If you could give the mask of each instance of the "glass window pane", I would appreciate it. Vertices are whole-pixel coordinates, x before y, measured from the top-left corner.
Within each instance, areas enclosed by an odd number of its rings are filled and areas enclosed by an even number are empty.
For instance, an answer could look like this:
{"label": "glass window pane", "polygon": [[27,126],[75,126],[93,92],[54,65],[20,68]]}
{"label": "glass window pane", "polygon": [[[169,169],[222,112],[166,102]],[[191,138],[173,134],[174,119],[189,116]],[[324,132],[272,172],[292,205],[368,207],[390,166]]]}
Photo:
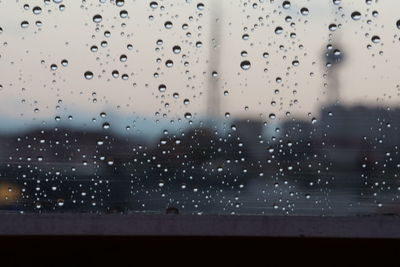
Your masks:
{"label": "glass window pane", "polygon": [[400,17],[397,11],[400,5],[397,1],[284,0],[230,1],[205,0],[161,1],[87,0],[78,1],[47,0],[43,1],[0,1],[0,163],[0,209],[7,211],[36,212],[127,212],[199,214],[310,215],[341,215],[399,213],[399,143],[400,111],[398,104],[400,89],[398,74],[400,67]]}

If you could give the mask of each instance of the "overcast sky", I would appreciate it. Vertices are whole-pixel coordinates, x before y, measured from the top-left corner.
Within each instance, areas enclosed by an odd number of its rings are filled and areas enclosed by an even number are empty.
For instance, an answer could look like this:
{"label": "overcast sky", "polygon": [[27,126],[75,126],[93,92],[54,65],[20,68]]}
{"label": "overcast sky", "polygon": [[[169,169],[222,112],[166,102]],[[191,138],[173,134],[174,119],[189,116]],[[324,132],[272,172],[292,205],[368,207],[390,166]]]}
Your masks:
{"label": "overcast sky", "polygon": [[[2,1],[0,3],[0,49],[1,83],[0,118],[9,127],[20,127],[28,121],[36,125],[47,121],[53,123],[56,116],[66,122],[71,115],[73,121],[90,125],[95,117],[99,125],[102,120],[98,114],[104,112],[124,117],[123,125],[133,125],[133,121],[142,121],[167,123],[181,119],[186,122],[185,114],[191,113],[193,120],[201,118],[207,110],[207,92],[212,71],[218,71],[217,82],[221,104],[221,114],[228,112],[233,116],[258,116],[267,122],[271,113],[277,114],[277,121],[288,112],[294,117],[318,116],[318,111],[326,102],[324,83],[330,80],[322,78],[326,70],[322,57],[323,49],[329,42],[329,34],[334,34],[334,40],[339,40],[346,60],[336,75],[340,78],[342,102],[348,105],[359,103],[371,105],[396,105],[399,99],[398,76],[400,65],[399,41],[400,31],[396,26],[400,4],[397,0],[375,1],[369,6],[362,0],[345,1],[340,5],[334,5],[331,0],[292,0],[289,9],[282,8],[282,1],[252,1],[258,5],[246,1],[222,0],[217,13],[211,1],[159,0],[156,8],[151,8],[148,1],[127,1],[121,8],[109,0],[63,1],[65,9],[60,12],[60,5],[52,2],[46,6],[43,1]],[[252,63],[249,70],[241,70],[240,63],[246,60]],[[363,16],[357,22],[350,17],[355,10]],[[84,78],[85,71],[91,71],[95,76],[89,80]],[[341,26],[335,32],[328,29],[333,23]],[[92,18],[97,14],[102,16],[101,22],[95,23]],[[380,37],[380,43],[372,43],[371,38],[376,35]],[[173,52],[174,45],[182,47],[179,55]],[[42,13],[35,15],[32,11],[38,5]],[[309,14],[300,14],[303,6],[309,10]],[[120,12],[126,10],[128,18],[121,18]],[[172,29],[165,28],[165,22],[172,22]],[[121,55],[127,55],[127,62],[120,62]],[[173,67],[165,66],[168,59],[173,61]],[[166,86],[166,92],[158,91],[161,84]],[[274,33],[277,27],[284,29],[281,34]],[[90,52],[93,45],[98,47],[98,52]],[[116,78],[111,75],[116,69],[120,75]],[[20,26],[26,20],[30,25],[25,28]],[[292,22],[285,21],[286,16],[292,16]],[[61,66],[64,59],[68,61],[68,66]],[[129,75],[127,81],[121,78],[123,74]],[[51,64],[56,64],[58,68],[51,70]],[[133,50],[126,49],[128,44],[132,44]],[[218,34],[214,43],[212,33]],[[108,42],[106,47],[101,46],[102,41]],[[41,21],[41,26],[36,26],[36,21]],[[164,42],[157,46],[157,40]],[[298,67],[292,64],[298,60]],[[25,9],[24,3],[31,5]],[[105,36],[108,30],[111,36]]]}

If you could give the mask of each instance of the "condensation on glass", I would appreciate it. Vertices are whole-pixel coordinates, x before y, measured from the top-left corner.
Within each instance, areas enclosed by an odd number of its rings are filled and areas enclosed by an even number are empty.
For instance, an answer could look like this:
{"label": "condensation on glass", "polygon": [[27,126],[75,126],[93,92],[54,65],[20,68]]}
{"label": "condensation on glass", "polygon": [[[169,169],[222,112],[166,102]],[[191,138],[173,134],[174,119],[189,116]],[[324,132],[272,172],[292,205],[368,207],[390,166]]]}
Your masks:
{"label": "condensation on glass", "polygon": [[208,214],[301,215],[342,215],[400,213],[400,110],[399,106],[400,36],[400,2],[393,0],[326,0],[258,0],[250,1],[188,0],[184,1],[94,0],[69,1],[57,0],[0,0],[0,210],[7,212],[94,212]]}

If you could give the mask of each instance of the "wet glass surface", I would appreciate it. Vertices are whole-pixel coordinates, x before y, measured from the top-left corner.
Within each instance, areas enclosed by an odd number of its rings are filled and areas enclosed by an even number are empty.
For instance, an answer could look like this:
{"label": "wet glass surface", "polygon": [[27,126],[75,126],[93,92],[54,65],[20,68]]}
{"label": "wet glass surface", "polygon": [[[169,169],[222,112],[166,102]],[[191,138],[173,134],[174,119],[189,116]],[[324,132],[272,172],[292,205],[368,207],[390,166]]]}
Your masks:
{"label": "wet glass surface", "polygon": [[335,0],[184,1],[165,0],[154,1],[94,0],[70,1],[3,1],[0,5],[0,210],[7,212],[82,212],[165,213],[171,211],[183,214],[323,215],[396,214],[400,212],[400,154],[400,109],[398,105],[400,86],[398,75],[400,68],[400,16],[397,11],[400,5],[396,0],[339,1]]}

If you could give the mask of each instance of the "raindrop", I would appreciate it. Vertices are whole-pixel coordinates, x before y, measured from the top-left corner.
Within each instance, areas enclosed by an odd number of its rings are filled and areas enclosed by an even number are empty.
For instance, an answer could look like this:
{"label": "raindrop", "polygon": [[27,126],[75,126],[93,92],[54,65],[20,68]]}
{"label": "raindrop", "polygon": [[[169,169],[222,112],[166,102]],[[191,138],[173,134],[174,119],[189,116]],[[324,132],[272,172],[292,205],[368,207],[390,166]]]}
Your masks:
{"label": "raindrop", "polygon": [[376,44],[379,43],[380,43],[381,40],[379,36],[375,35],[371,38],[371,41]]}
{"label": "raindrop", "polygon": [[165,92],[167,88],[166,85],[162,84],[160,85],[159,86],[159,91],[161,92]]}
{"label": "raindrop", "polygon": [[100,23],[102,20],[102,16],[98,14],[97,14],[93,16],[93,22],[98,23]]}
{"label": "raindrop", "polygon": [[200,10],[204,10],[205,5],[202,3],[198,3],[197,5],[197,9]]}
{"label": "raindrop", "polygon": [[126,10],[122,10],[121,12],[120,10],[120,17],[123,18],[127,18],[128,16],[128,12]]}
{"label": "raindrop", "polygon": [[68,66],[68,60],[65,59],[61,61],[61,65],[65,67]]}
{"label": "raindrop", "polygon": [[181,52],[181,47],[176,45],[176,46],[173,47],[173,53],[178,54]]}
{"label": "raindrop", "polygon": [[110,124],[108,122],[104,122],[106,123],[103,123],[102,127],[104,127],[102,128],[106,130],[110,128]]}
{"label": "raindrop", "polygon": [[122,62],[126,62],[127,60],[127,56],[123,54],[123,55],[120,56],[120,61]]}
{"label": "raindrop", "polygon": [[158,3],[154,1],[152,1],[151,3],[150,1],[150,6],[152,9],[156,9],[158,7]]}
{"label": "raindrop", "polygon": [[282,5],[284,9],[288,9],[292,6],[291,5],[290,1],[284,1]]}
{"label": "raindrop", "polygon": [[244,70],[249,70],[251,68],[251,64],[250,61],[246,60],[244,61],[242,61],[240,65],[240,67]]}
{"label": "raindrop", "polygon": [[116,4],[118,7],[122,7],[124,4],[125,3],[124,0],[116,0]]}
{"label": "raindrop", "polygon": [[278,27],[275,28],[275,33],[277,34],[281,34],[283,32],[283,28],[278,26]]}
{"label": "raindrop", "polygon": [[93,73],[91,71],[87,71],[84,73],[84,77],[88,80],[91,80],[93,77]]}
{"label": "raindrop", "polygon": [[301,7],[300,13],[305,16],[309,14],[309,12],[308,8],[304,7],[302,9]]}
{"label": "raindrop", "polygon": [[167,21],[167,23],[166,21],[164,25],[166,29],[171,29],[173,27],[173,23],[171,21]]}
{"label": "raindrop", "polygon": [[351,14],[351,18],[356,21],[361,19],[361,13],[357,11],[355,11]]}
{"label": "raindrop", "polygon": [[172,60],[167,60],[165,64],[166,66],[166,67],[170,68],[174,66],[172,65],[174,65]]}
{"label": "raindrop", "polygon": [[330,24],[329,27],[330,32],[331,31],[335,31],[337,29],[337,25],[335,24]]}
{"label": "raindrop", "polygon": [[192,118],[192,114],[188,112],[186,113],[185,113],[184,117],[187,119],[191,119]]}
{"label": "raindrop", "polygon": [[32,9],[32,10],[35,15],[37,15],[41,14],[42,10],[39,6],[37,6]]}
{"label": "raindrop", "polygon": [[28,28],[29,26],[29,22],[27,21],[22,21],[21,24],[21,28]]}

